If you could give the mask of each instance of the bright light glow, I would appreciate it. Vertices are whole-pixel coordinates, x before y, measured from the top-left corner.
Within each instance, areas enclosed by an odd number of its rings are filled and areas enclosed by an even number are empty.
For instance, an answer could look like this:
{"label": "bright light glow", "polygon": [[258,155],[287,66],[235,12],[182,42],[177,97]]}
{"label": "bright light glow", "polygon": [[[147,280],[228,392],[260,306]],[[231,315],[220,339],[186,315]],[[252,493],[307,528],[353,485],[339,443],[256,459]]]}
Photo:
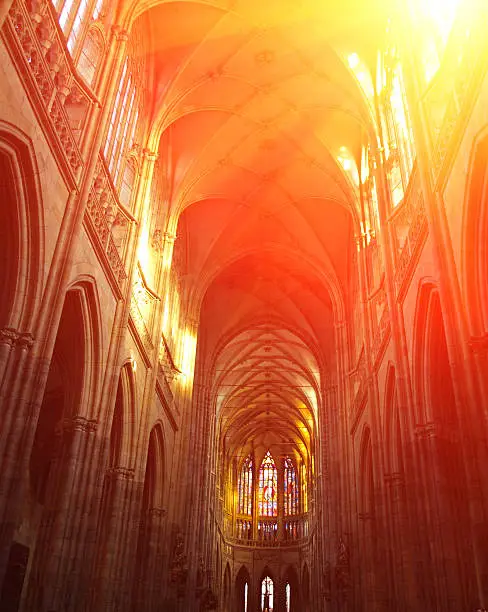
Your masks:
{"label": "bright light glow", "polygon": [[149,236],[147,226],[144,226],[142,229],[138,247],[137,256],[143,270],[147,271],[150,261]]}
{"label": "bright light glow", "polygon": [[265,610],[268,612],[273,609],[273,583],[272,579],[267,575],[262,581],[261,598],[261,610]]}
{"label": "bright light glow", "polygon": [[359,177],[357,169],[353,159],[345,146],[340,147],[338,157],[337,155],[337,160],[341,165],[346,173],[348,173],[351,179],[356,186],[360,185],[359,184]]}
{"label": "bright light glow", "polygon": [[460,4],[460,0],[428,0],[428,2],[424,1],[420,3],[420,8],[431,20],[437,27],[439,33],[445,45],[450,33]]}
{"label": "bright light glow", "polygon": [[360,62],[360,61],[359,57],[357,53],[353,53],[348,56],[348,64],[351,69],[351,70],[355,70],[358,66]]}
{"label": "bright light glow", "polygon": [[244,588],[244,612],[248,612],[248,584],[246,581]]}
{"label": "bright light glow", "polygon": [[368,68],[361,59],[357,53],[353,52],[347,56],[346,60],[350,69],[353,73],[366,97],[371,101],[374,93],[372,79]]}
{"label": "bright light glow", "polygon": [[439,68],[447,41],[451,32],[462,0],[410,0],[411,14],[420,34],[419,40],[421,57],[426,83],[429,83]]}
{"label": "bright light glow", "polygon": [[164,244],[163,248],[162,263],[163,269],[168,269],[171,267],[172,261],[173,249],[174,243],[169,241],[165,241]]}
{"label": "bright light glow", "polygon": [[194,364],[196,351],[196,344],[197,340],[195,334],[187,329],[184,333],[183,340],[182,349],[181,370],[185,378],[185,383],[190,384],[193,377]]}

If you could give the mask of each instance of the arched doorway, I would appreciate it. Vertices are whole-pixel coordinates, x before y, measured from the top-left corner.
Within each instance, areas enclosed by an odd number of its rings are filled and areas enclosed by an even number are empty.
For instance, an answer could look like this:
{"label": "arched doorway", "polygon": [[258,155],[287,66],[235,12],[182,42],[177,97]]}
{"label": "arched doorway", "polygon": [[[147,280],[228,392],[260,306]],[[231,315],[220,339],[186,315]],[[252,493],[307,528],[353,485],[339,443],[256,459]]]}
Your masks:
{"label": "arched doorway", "polygon": [[26,509],[25,522],[31,526],[30,538],[35,548],[30,574],[26,606],[35,609],[55,609],[66,596],[65,588],[74,594],[76,587],[67,574],[73,575],[73,569],[68,569],[68,565],[59,563],[71,545],[70,539],[57,538],[55,534],[66,531],[78,533],[76,560],[80,564],[76,579],[87,578],[88,564],[83,562],[84,548],[87,544],[84,534],[88,526],[88,516],[69,510],[80,504],[83,486],[91,468],[87,458],[92,456],[97,423],[89,414],[95,404],[98,384],[98,371],[91,367],[99,363],[100,335],[97,302],[94,283],[87,279],[71,287],[66,294],[60,319],[31,452],[29,466],[31,504]]}
{"label": "arched doorway", "polygon": [[224,574],[223,595],[223,608],[224,612],[230,612],[231,590],[231,575],[230,566],[227,562]]}
{"label": "arched doorway", "polygon": [[285,612],[298,612],[302,609],[301,605],[300,588],[298,576],[295,567],[289,566],[284,575],[283,580],[285,587]]}
{"label": "arched doorway", "polygon": [[261,612],[272,612],[275,608],[275,597],[276,599],[275,587],[273,579],[267,574],[262,578],[261,582],[261,586],[260,607]]}
{"label": "arched doorway", "polygon": [[422,597],[433,607],[469,607],[469,593],[475,592],[474,570],[471,566],[473,556],[468,549],[469,535],[466,530],[469,522],[462,448],[463,441],[458,438],[460,428],[453,379],[449,357],[443,314],[438,288],[433,282],[424,282],[420,288],[416,316],[416,353],[414,382],[418,405],[417,422],[417,438],[420,467],[419,477],[421,484],[420,510],[423,515],[423,560],[426,573],[433,572]]}
{"label": "arched doorway", "polygon": [[163,557],[164,542],[165,512],[163,506],[165,475],[165,460],[164,437],[162,426],[158,423],[153,428],[150,433],[142,499],[141,519],[137,545],[134,591],[134,609],[152,609],[161,601],[164,586],[158,575],[161,570],[157,562]]}
{"label": "arched doorway", "polygon": [[302,600],[303,612],[308,612],[310,605],[310,577],[308,568],[307,564],[305,564],[302,571]]}
{"label": "arched doorway", "polygon": [[249,572],[245,566],[242,566],[237,574],[235,582],[235,612],[251,612],[252,608],[250,599],[251,587],[251,581]]}

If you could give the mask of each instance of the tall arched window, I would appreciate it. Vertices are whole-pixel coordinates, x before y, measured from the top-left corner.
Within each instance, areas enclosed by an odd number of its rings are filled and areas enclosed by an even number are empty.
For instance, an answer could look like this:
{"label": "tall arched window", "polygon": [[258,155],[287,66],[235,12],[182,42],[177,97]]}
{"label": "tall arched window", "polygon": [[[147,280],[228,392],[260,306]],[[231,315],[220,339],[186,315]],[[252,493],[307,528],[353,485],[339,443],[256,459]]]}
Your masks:
{"label": "tall arched window", "polygon": [[128,55],[124,64],[109,123],[103,152],[115,187],[118,193],[122,195],[126,203],[129,203],[135,176],[133,161],[128,154],[137,150],[136,143],[141,114],[145,93],[143,39],[143,23],[132,32],[129,44]]}
{"label": "tall arched window", "polygon": [[415,153],[413,136],[405,90],[403,73],[397,50],[393,47],[379,58],[378,75],[378,86],[381,103],[381,110],[383,129],[383,144],[385,152],[386,165],[392,201],[394,206],[398,205],[403,199],[412,170]]}
{"label": "tall arched window", "polygon": [[284,463],[284,514],[289,516],[298,514],[298,485],[296,479],[296,472],[292,459],[286,456]]}
{"label": "tall arched window", "polygon": [[285,598],[286,608],[286,612],[290,612],[291,598],[291,588],[289,583],[287,583],[285,589]]}
{"label": "tall arched window", "polygon": [[100,32],[93,28],[88,31],[79,57],[77,66],[80,75],[81,75],[88,85],[93,86],[98,65],[103,54],[103,41]]}
{"label": "tall arched window", "polygon": [[246,582],[244,586],[244,612],[248,612],[248,583]]}
{"label": "tall arched window", "polygon": [[277,479],[277,469],[273,459],[269,451],[265,455],[260,467],[259,478],[259,499],[258,503],[260,516],[272,517],[277,516],[278,512]]}
{"label": "tall arched window", "polygon": [[262,580],[261,595],[261,608],[262,612],[273,612],[273,581],[268,575]]}
{"label": "tall arched window", "polygon": [[252,509],[252,484],[253,480],[252,469],[253,465],[251,456],[248,456],[244,462],[241,469],[238,488],[239,492],[238,501],[239,499],[238,508],[238,512],[241,514],[251,515]]}
{"label": "tall arched window", "polygon": [[80,47],[90,23],[98,19],[102,8],[103,0],[54,0],[53,4],[59,15],[59,24],[67,40],[67,47],[73,57]]}

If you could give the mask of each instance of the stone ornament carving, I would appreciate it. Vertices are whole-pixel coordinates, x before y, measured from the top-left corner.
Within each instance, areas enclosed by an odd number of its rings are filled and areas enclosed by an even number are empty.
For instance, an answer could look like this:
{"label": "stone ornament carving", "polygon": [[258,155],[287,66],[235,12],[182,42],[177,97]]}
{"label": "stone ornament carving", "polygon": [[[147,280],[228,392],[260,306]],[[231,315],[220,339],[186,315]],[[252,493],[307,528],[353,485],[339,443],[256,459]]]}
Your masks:
{"label": "stone ornament carving", "polygon": [[70,419],[66,419],[63,423],[63,430],[66,432],[77,431],[87,433],[92,433],[96,432],[98,426],[98,422],[93,419],[89,419],[85,417],[79,415]]}
{"label": "stone ornament carving", "polygon": [[176,527],[173,532],[174,536],[173,538],[174,542],[171,559],[170,568],[170,583],[176,587],[177,595],[179,597],[183,597],[188,575],[188,563],[187,556],[184,551],[184,538],[180,529]]}
{"label": "stone ornament carving", "polygon": [[135,475],[135,470],[132,468],[128,468],[120,466],[115,466],[107,469],[107,475],[112,478],[116,479],[125,480],[132,480]]}
{"label": "stone ornament carving", "polygon": [[323,579],[323,595],[326,600],[330,602],[331,596],[331,565],[329,561],[326,561],[324,566]]}
{"label": "stone ornament carving", "polygon": [[167,513],[165,509],[161,508],[153,507],[154,508],[149,508],[147,511],[147,515],[152,518],[156,518],[160,519],[165,517]]}
{"label": "stone ornament carving", "polygon": [[19,346],[22,349],[30,349],[34,342],[33,336],[29,333],[24,333],[20,332],[13,328],[7,327],[0,330],[0,344],[4,344],[12,347],[15,345]]}
{"label": "stone ornament carving", "polygon": [[337,558],[335,572],[336,585],[339,593],[344,594],[351,588],[349,551],[346,544],[342,536],[339,539],[337,550]]}

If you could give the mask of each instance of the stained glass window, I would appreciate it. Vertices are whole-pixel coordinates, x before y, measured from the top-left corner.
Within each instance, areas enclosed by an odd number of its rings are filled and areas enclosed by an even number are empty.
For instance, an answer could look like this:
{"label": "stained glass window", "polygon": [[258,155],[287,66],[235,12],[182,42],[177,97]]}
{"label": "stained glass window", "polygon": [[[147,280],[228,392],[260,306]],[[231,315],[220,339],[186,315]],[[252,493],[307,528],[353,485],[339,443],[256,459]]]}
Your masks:
{"label": "stained glass window", "polygon": [[273,459],[269,451],[268,450],[261,464],[259,475],[259,516],[277,516],[277,469]]}
{"label": "stained glass window", "polygon": [[268,575],[262,580],[261,599],[261,610],[264,612],[273,612],[273,581]]}
{"label": "stained glass window", "polygon": [[238,512],[242,514],[251,515],[252,509],[252,482],[253,478],[252,471],[252,460],[251,456],[248,456],[242,466],[239,479],[238,492]]}
{"label": "stained glass window", "polygon": [[291,594],[291,588],[289,583],[287,583],[285,588],[286,600],[286,612],[290,612]]}
{"label": "stained glass window", "polygon": [[298,513],[298,485],[296,479],[296,471],[292,460],[286,456],[284,464],[284,515],[294,515]]}

